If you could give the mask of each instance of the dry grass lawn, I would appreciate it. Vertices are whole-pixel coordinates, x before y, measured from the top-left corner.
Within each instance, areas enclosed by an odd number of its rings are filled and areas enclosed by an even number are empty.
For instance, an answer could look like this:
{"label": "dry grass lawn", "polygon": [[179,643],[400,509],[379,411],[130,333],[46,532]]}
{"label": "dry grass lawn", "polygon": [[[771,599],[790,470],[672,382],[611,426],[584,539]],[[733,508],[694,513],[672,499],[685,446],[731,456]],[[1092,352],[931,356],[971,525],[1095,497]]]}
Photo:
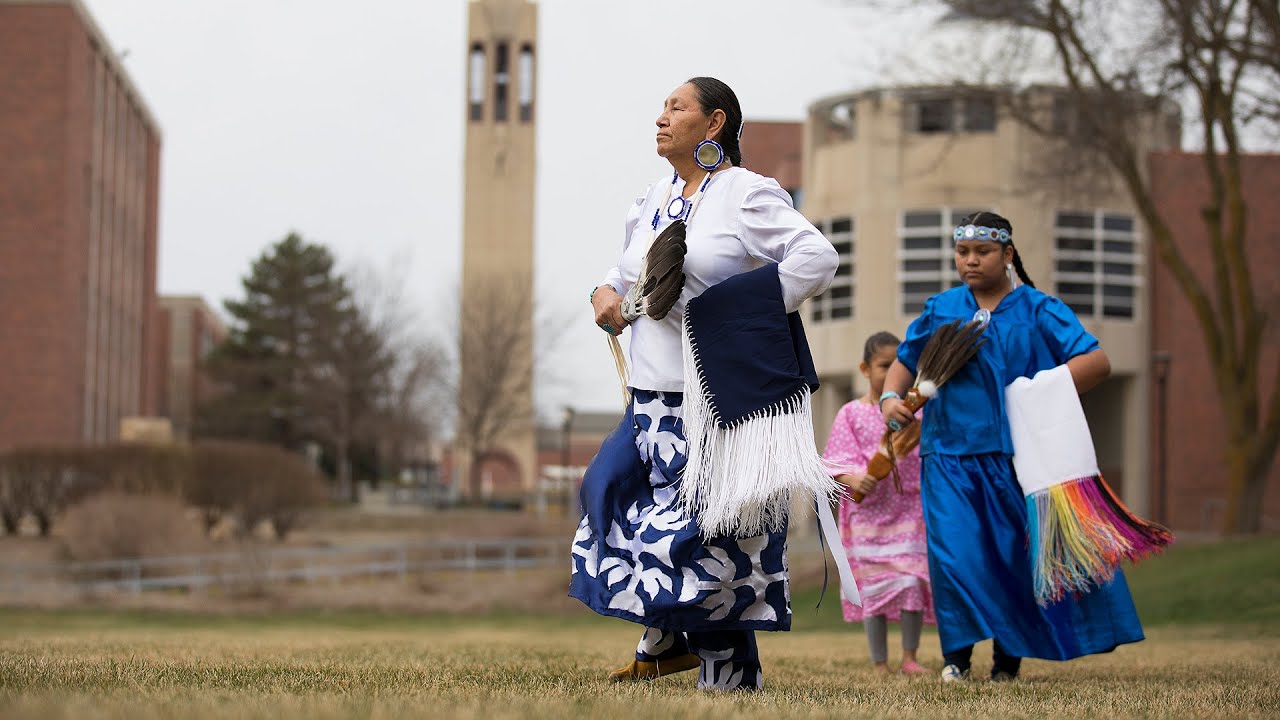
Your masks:
{"label": "dry grass lawn", "polygon": [[[78,609],[0,609],[0,718],[254,718],[324,720],[331,718],[549,718],[786,720],[804,718],[1032,718],[1280,718],[1280,535],[1206,544],[1183,543],[1127,573],[1148,636],[1145,642],[1063,664],[1028,660],[1019,683],[943,685],[935,678],[879,677],[872,672],[860,627],[843,624],[833,589],[815,611],[823,576],[821,556],[800,551],[792,555],[794,632],[759,635],[767,690],[757,694],[710,695],[697,692],[689,673],[642,685],[610,686],[604,675],[630,658],[640,628],[622,621],[598,617],[564,597],[566,567],[515,573],[450,574],[393,581],[278,588],[263,598],[145,594],[121,604],[132,609],[104,609],[104,598],[82,598]],[[936,635],[925,636],[921,658],[936,671],[941,666]],[[975,657],[978,676],[989,670],[989,643]]]}
{"label": "dry grass lawn", "polygon": [[[1062,664],[1027,660],[1022,681],[1010,684],[979,682],[945,687],[932,677],[911,680],[873,675],[858,626],[760,635],[767,690],[757,694],[712,695],[696,692],[691,672],[642,685],[614,686],[603,680],[607,670],[626,661],[637,637],[637,626],[601,618],[415,618],[368,615],[225,617],[8,611],[0,612],[0,718],[153,718],[186,717],[247,718],[522,718],[717,718],[786,720],[792,718],[1108,718],[1280,718],[1280,637],[1245,626],[1163,627],[1150,631],[1147,641],[1111,653]],[[938,669],[937,636],[926,636],[922,660]],[[984,644],[976,655],[975,671],[985,672],[990,649]]]}

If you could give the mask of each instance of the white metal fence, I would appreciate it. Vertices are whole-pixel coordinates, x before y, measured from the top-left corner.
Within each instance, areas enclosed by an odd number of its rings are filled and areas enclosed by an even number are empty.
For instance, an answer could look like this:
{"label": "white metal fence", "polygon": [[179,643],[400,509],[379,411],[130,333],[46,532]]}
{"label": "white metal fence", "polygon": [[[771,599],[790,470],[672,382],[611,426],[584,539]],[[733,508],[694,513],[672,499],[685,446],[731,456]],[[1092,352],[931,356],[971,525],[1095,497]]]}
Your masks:
{"label": "white metal fence", "polygon": [[432,572],[459,571],[511,571],[568,562],[568,539],[445,539],[389,545],[319,548],[284,548],[248,544],[237,551],[217,554],[44,564],[0,565],[0,597],[13,599],[28,595],[125,592],[139,594],[145,590],[182,590],[199,593],[212,588],[234,589],[284,583],[336,583],[348,578],[398,576],[402,578]]}

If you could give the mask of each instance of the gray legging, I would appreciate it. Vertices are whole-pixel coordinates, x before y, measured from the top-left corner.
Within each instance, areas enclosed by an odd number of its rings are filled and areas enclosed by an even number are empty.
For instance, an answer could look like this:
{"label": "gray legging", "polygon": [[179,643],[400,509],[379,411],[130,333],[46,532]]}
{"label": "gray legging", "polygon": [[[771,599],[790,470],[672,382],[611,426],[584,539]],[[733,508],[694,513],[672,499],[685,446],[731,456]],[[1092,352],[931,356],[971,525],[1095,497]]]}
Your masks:
{"label": "gray legging", "polygon": [[[880,663],[887,662],[888,657],[887,640],[887,618],[882,615],[864,617],[864,623],[866,630],[872,662]],[[904,650],[917,650],[919,646],[923,622],[923,613],[919,611],[902,611],[900,620],[902,636],[902,646]]]}

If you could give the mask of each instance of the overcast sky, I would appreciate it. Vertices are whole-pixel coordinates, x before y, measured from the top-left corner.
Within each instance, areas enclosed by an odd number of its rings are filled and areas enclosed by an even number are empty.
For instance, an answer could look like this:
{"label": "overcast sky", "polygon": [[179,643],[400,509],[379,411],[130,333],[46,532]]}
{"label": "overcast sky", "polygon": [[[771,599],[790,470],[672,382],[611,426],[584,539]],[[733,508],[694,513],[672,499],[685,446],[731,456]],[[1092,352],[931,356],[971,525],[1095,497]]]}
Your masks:
{"label": "overcast sky", "polygon": [[[434,332],[445,334],[460,267],[466,3],[461,0],[219,0],[84,0],[117,51],[162,128],[159,287],[163,294],[199,294],[219,309],[224,299],[237,296],[251,260],[292,229],[332,248],[343,266],[402,267],[412,300]],[[539,301],[574,320],[551,359],[563,379],[538,390],[544,417],[558,417],[561,405],[606,411],[619,405],[617,381],[603,334],[593,325],[587,295],[617,258],[625,206],[667,167],[653,152],[653,122],[667,93],[691,75],[715,75],[738,92],[750,128],[750,119],[801,120],[809,103],[822,96],[876,84],[896,43],[915,25],[831,0],[631,0],[546,0],[540,3],[536,257]]]}

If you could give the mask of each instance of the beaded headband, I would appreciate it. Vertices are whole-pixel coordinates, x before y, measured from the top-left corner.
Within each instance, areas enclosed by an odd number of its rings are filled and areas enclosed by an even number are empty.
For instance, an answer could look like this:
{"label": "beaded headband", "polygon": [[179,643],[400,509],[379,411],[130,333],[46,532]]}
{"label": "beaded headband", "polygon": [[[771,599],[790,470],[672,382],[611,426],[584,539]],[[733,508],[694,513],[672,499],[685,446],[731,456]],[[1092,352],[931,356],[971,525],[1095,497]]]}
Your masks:
{"label": "beaded headband", "polygon": [[968,240],[989,241],[1007,244],[1012,241],[1012,236],[1009,230],[1001,228],[971,225],[958,226],[954,229],[953,236],[954,243]]}

